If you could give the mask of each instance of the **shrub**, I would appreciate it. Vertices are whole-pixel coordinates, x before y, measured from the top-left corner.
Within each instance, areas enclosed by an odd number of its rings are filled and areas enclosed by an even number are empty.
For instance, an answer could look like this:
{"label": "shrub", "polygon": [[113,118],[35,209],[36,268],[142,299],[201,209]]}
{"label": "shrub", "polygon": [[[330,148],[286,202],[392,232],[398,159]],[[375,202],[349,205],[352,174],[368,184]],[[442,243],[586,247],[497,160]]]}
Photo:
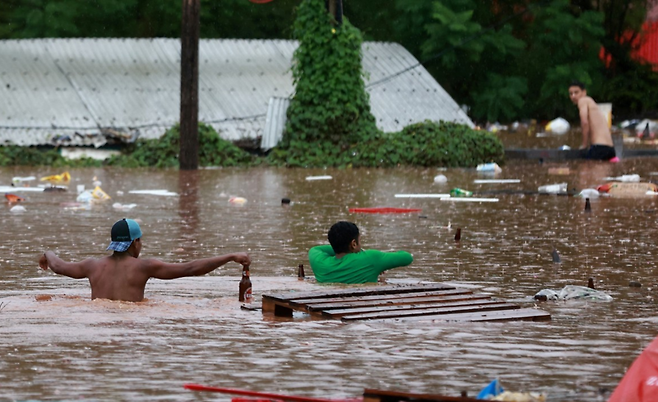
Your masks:
{"label": "shrub", "polygon": [[[178,124],[165,132],[161,138],[148,140],[141,139],[126,147],[119,156],[113,156],[107,161],[107,165],[126,167],[141,167],[174,168],[179,166],[180,136],[180,130]],[[255,157],[228,141],[221,138],[211,126],[200,123],[199,128],[199,166],[245,166],[257,163]]]}

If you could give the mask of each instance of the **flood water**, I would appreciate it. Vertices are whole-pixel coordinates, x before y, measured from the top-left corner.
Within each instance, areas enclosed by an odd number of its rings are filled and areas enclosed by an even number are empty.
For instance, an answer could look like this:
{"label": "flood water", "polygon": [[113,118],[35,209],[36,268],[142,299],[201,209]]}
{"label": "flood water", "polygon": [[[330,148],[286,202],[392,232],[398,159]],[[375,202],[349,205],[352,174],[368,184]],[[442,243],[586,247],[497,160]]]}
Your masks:
{"label": "flood water", "polygon": [[[72,169],[69,192],[15,192],[26,197],[24,213],[14,213],[6,203],[0,210],[2,225],[0,240],[0,399],[113,401],[230,400],[230,395],[191,392],[182,387],[188,383],[315,397],[337,398],[359,396],[368,388],[459,396],[461,389],[474,396],[495,377],[509,391],[546,393],[551,401],[605,401],[634,359],[657,334],[656,277],[657,202],[655,198],[593,198],[590,213],[584,211],[585,200],[577,197],[491,193],[504,190],[535,190],[542,184],[568,182],[570,188],[588,188],[602,183],[604,177],[635,173],[650,181],[658,170],[658,159],[625,159],[619,163],[510,161],[496,179],[521,179],[520,184],[473,184],[474,179],[485,178],[472,169],[309,170],[268,168],[201,170],[193,173],[174,170]],[[613,302],[572,301],[539,303],[539,307],[553,314],[550,322],[452,323],[417,321],[343,323],[305,319],[275,320],[241,308],[237,298],[240,266],[232,262],[206,276],[148,283],[144,303],[90,300],[89,283],[40,270],[36,260],[48,248],[69,261],[105,255],[112,223],[123,217],[139,220],[144,234],[142,256],[175,262],[238,251],[249,251],[256,306],[263,294],[338,288],[296,279],[297,264],[308,264],[307,249],[326,241],[326,231],[337,220],[351,220],[361,228],[363,247],[385,250],[405,249],[414,255],[414,264],[387,272],[388,283],[445,282],[468,287],[530,308],[535,305],[532,296],[542,288],[559,289],[568,284],[585,285],[592,276],[597,288],[613,296]],[[499,199],[496,203],[460,203],[431,199],[395,198],[398,193],[444,193],[457,186]],[[91,187],[94,176],[113,199],[84,210],[71,209],[78,183]],[[348,207],[422,207],[421,214],[366,215],[349,213]],[[62,172],[47,168],[0,168],[0,184],[9,185],[13,176],[43,176]],[[132,194],[131,190],[169,189],[175,196]],[[242,196],[248,200],[243,206],[229,204],[229,196]],[[570,168],[565,176],[549,174],[553,166]],[[130,211],[115,210],[113,203],[136,204]],[[331,174],[332,180],[305,181],[305,177]],[[550,254],[554,246],[563,262],[554,264]],[[434,184],[436,174],[445,174],[448,184]],[[453,232],[462,227],[462,240],[456,244]],[[284,196],[293,200],[290,206],[281,206]],[[642,288],[629,287],[630,280],[642,283]]]}

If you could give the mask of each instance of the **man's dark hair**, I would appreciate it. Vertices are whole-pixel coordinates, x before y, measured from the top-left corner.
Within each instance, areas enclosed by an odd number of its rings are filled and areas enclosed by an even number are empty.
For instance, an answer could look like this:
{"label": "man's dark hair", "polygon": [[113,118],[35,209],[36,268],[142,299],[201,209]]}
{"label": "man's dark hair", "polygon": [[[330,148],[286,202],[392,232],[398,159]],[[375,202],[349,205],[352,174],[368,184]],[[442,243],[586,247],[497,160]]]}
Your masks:
{"label": "man's dark hair", "polygon": [[585,84],[580,81],[576,80],[574,80],[570,83],[569,87],[576,86],[580,88],[581,90],[585,90],[586,88]]}
{"label": "man's dark hair", "polygon": [[359,235],[359,229],[354,223],[343,221],[341,221],[334,224],[330,229],[328,233],[328,240],[336,254],[349,252],[349,246],[352,241],[358,239]]}

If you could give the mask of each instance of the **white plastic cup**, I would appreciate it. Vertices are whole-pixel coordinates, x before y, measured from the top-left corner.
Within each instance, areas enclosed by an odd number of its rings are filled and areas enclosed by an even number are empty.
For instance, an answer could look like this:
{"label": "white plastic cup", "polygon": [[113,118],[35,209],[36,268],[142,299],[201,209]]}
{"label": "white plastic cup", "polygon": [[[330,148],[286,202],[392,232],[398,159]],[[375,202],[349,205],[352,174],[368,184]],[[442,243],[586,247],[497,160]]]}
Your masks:
{"label": "white plastic cup", "polygon": [[78,184],[77,187],[77,193],[80,194],[85,191],[85,185],[83,184]]}

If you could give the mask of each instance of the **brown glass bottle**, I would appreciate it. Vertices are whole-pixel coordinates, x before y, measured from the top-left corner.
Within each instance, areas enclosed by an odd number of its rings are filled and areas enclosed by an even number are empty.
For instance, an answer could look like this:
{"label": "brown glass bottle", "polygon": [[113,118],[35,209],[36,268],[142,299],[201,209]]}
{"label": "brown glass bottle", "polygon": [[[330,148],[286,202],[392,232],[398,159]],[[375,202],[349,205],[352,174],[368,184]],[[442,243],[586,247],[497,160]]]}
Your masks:
{"label": "brown glass bottle", "polygon": [[252,284],[250,278],[249,266],[243,266],[242,274],[242,278],[239,284],[239,301],[246,303],[251,303],[253,298],[252,297]]}
{"label": "brown glass bottle", "polygon": [[298,280],[304,280],[305,276],[303,263],[298,266]]}

